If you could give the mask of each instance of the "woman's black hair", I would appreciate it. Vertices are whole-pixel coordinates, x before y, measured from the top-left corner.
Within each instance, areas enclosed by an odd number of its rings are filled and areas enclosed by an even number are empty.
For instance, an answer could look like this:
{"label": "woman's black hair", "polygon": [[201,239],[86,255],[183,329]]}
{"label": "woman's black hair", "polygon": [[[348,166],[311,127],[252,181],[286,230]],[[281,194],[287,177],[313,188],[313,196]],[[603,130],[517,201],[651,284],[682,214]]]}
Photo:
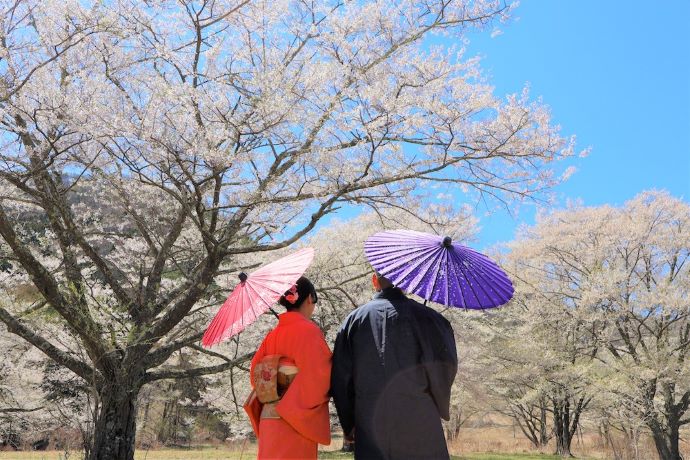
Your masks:
{"label": "woman's black hair", "polygon": [[[308,278],[302,276],[295,282],[296,289],[294,293],[289,288],[279,299],[279,303],[286,308],[287,311],[295,310],[300,308],[302,304],[306,299],[308,295],[312,295],[315,304],[317,300],[317,294],[314,286]],[[287,300],[289,299],[294,300],[294,303]],[[292,294],[296,294],[296,300],[294,297]]]}

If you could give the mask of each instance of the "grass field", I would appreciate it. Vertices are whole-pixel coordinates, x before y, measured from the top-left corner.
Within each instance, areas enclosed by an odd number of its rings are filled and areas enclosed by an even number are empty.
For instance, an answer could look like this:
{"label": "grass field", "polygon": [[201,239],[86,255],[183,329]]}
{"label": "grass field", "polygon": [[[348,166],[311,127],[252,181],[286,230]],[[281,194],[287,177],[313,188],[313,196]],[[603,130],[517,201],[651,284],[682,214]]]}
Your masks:
{"label": "grass field", "polygon": [[[235,452],[183,451],[176,451],[163,450],[159,451],[152,451],[135,455],[135,460],[236,460],[243,459],[250,460],[255,458],[255,454],[249,453],[242,454]],[[78,460],[82,457],[74,452],[66,457],[64,452],[0,452],[0,460]],[[514,454],[473,454],[466,456],[452,456],[452,460],[561,460],[561,457],[546,455]],[[327,452],[321,452],[318,459],[353,459],[351,455]]]}
{"label": "grass field", "polygon": [[[248,448],[245,452],[208,449],[202,450],[172,450],[138,451],[135,456],[135,460],[235,460],[244,459],[249,460],[255,458],[255,450]],[[74,452],[66,456],[64,452],[52,451],[50,452],[0,452],[0,460],[81,460],[81,455]],[[465,456],[453,456],[452,460],[560,460],[560,457],[546,455],[524,454],[502,454],[489,453],[485,454],[469,454]],[[353,455],[335,452],[319,452],[319,459],[352,459]]]}
{"label": "grass field", "polygon": [[[449,450],[455,454],[452,458],[456,460],[562,460],[557,456],[542,454],[534,450],[525,437],[511,426],[494,426],[477,428],[467,427],[462,430],[459,438],[449,443]],[[190,449],[175,449],[137,450],[135,460],[253,460],[256,455],[256,445],[250,442],[238,442],[221,445],[194,446]],[[573,441],[572,447],[573,453],[578,460],[600,460],[617,458],[635,458],[630,451],[625,451],[626,440],[620,437],[611,440],[612,444],[598,436],[593,428],[589,427],[584,435],[580,434]],[[61,451],[43,452],[0,452],[0,460],[82,460],[82,454],[75,450],[67,455]],[[344,460],[353,459],[352,455],[338,452],[343,440],[335,434],[331,446],[319,453],[319,459]],[[652,439],[648,436],[643,436],[639,441],[637,458],[649,459],[658,458]],[[682,432],[681,449],[684,457],[690,459],[690,430]],[[548,453],[556,451],[553,442],[543,450]]]}

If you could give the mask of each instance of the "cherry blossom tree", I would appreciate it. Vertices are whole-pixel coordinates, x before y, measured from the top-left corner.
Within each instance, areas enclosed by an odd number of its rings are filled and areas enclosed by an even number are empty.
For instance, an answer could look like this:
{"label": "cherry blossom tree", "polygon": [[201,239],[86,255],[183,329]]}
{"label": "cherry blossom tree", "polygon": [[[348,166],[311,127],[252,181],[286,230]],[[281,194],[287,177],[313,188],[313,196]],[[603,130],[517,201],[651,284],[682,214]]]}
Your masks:
{"label": "cherry blossom tree", "polygon": [[478,337],[479,361],[484,369],[490,369],[486,390],[491,396],[494,410],[511,418],[526,438],[538,449],[544,449],[553,437],[558,455],[571,456],[571,445],[584,413],[593,397],[588,387],[587,372],[589,359],[580,353],[580,336],[577,325],[570,320],[567,310],[557,295],[548,295],[560,291],[539,269],[533,270],[533,254],[514,246],[501,262],[501,266],[507,270],[515,286],[515,295],[507,306],[473,319],[474,327],[483,332]]}
{"label": "cherry blossom tree", "polygon": [[[573,139],[563,139],[544,105],[530,101],[527,92],[497,99],[481,74],[477,59],[465,57],[463,48],[434,45],[432,37],[442,35],[461,44],[466,31],[506,19],[512,7],[496,0],[307,1],[225,0],[163,1],[8,0],[0,2],[0,224],[3,296],[0,320],[6,327],[89,384],[95,396],[93,432],[88,459],[133,459],[137,396],[144,385],[160,380],[208,375],[236,367],[250,356],[207,352],[214,364],[184,369],[167,368],[166,363],[179,349],[197,346],[212,307],[228,294],[228,275],[270,260],[271,253],[301,240],[325,217],[348,204],[406,208],[410,199],[430,202],[434,184],[503,203],[542,197],[561,177],[552,172],[551,162],[573,154]],[[40,313],[56,319],[64,333],[61,339],[40,332]]]}
{"label": "cherry blossom tree", "polygon": [[[543,300],[560,306],[559,328],[554,328],[551,343],[565,341],[572,344],[571,355],[574,363],[583,359],[592,363],[580,368],[579,387],[586,386],[604,396],[611,411],[618,411],[631,418],[629,426],[646,425],[654,440],[659,455],[663,460],[679,458],[679,429],[690,422],[690,368],[687,358],[690,347],[690,263],[690,205],[664,192],[643,192],[622,207],[575,208],[546,215],[517,242],[511,255],[521,269],[514,274],[533,296],[524,305],[538,305]],[[530,320],[548,325],[556,317],[551,310]]]}

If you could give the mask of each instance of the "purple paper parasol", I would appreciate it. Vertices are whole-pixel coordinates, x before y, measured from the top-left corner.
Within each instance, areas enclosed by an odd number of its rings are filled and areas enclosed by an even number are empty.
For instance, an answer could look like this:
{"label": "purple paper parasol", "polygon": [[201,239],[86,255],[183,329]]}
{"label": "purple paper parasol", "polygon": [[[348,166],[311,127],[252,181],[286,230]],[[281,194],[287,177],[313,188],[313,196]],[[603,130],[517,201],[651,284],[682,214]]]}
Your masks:
{"label": "purple paper parasol", "polygon": [[408,230],[395,230],[376,233],[368,238],[365,244],[365,255],[374,268],[398,287],[426,299],[443,305],[474,309],[483,309],[496,307],[506,303],[512,298],[514,290],[511,281],[503,270],[494,262],[486,256],[467,247],[453,243],[450,237],[444,237]]}

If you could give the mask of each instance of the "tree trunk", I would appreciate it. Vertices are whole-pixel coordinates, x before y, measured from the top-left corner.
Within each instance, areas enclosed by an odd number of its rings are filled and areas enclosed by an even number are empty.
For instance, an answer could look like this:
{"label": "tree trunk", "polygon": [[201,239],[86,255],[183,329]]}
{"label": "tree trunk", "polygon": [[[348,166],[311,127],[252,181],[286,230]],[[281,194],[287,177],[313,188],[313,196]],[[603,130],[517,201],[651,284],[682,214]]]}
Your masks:
{"label": "tree trunk", "polygon": [[657,423],[650,423],[649,426],[652,432],[653,437],[658,454],[661,460],[679,460],[682,458],[679,450],[679,424],[670,422],[668,427],[664,429]]}
{"label": "tree trunk", "polygon": [[657,451],[661,460],[679,460],[682,458],[679,450],[679,431],[682,424],[681,420],[690,403],[690,393],[683,394],[679,403],[676,403],[676,394],[675,383],[672,382],[660,384],[660,389],[664,399],[664,411],[654,412],[653,407],[654,396],[657,394],[657,381],[653,380],[648,383],[646,395],[646,422],[652,433]]}
{"label": "tree trunk", "polygon": [[553,401],[554,409],[554,430],[556,438],[556,455],[559,455],[563,457],[572,457],[572,454],[570,450],[572,439],[572,434],[570,424],[570,407],[569,398],[559,400],[557,399]]}
{"label": "tree trunk", "polygon": [[573,457],[573,456],[570,450],[571,438],[569,437],[557,437],[557,442],[556,455],[560,455],[562,457]]}
{"label": "tree trunk", "polygon": [[539,431],[540,435],[539,440],[539,447],[543,447],[547,445],[549,440],[549,435],[547,425],[547,414],[546,401],[540,398],[540,414]]}
{"label": "tree trunk", "polygon": [[86,460],[134,460],[136,425],[136,402],[140,387],[127,381],[114,381],[99,390],[100,402],[94,428],[94,436],[92,440],[91,447]]}
{"label": "tree trunk", "polygon": [[166,444],[168,440],[169,426],[169,413],[170,403],[166,400],[164,403],[163,412],[162,416],[159,422],[157,436],[157,441],[162,444]]}

